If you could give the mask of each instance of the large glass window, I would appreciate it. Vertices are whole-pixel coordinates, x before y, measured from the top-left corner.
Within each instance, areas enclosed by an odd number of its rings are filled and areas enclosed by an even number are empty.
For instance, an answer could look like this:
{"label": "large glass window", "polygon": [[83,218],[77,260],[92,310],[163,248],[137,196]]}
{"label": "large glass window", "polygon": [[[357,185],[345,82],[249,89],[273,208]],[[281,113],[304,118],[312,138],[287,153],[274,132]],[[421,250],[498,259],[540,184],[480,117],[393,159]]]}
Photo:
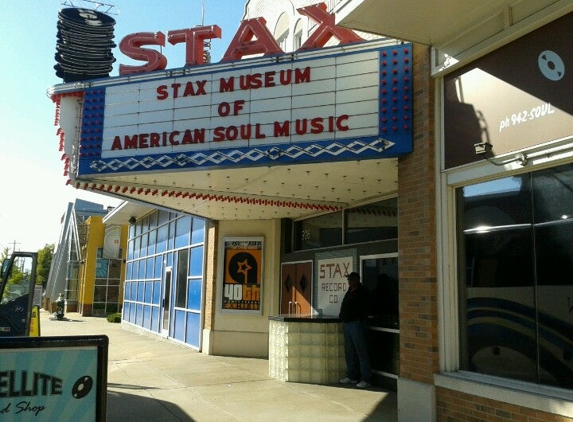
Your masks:
{"label": "large glass window", "polygon": [[[161,332],[195,347],[199,346],[198,316],[201,309],[201,301],[204,252],[205,224],[203,220],[186,215],[180,215],[162,210],[158,210],[139,220],[135,225],[142,228],[133,232],[137,239],[130,241],[134,251],[127,263],[126,291],[124,301],[124,320],[155,332]],[[191,320],[196,321],[192,329]]]}
{"label": "large glass window", "polygon": [[346,221],[345,222],[345,244],[350,244],[392,239],[396,239],[398,234],[397,209],[397,198],[392,198],[387,200],[345,210]]}
{"label": "large glass window", "polygon": [[189,241],[190,236],[192,220],[190,216],[183,216],[176,221],[175,238],[175,248],[185,247],[189,245],[190,239]]}
{"label": "large glass window", "polygon": [[295,222],[293,235],[294,243],[294,250],[303,250],[321,248],[376,241],[396,239],[398,234],[397,209],[397,197],[357,207],[347,209],[342,212],[331,213]]}
{"label": "large glass window", "polygon": [[573,307],[571,302],[573,283],[573,165],[567,165],[519,176],[459,188],[460,231],[459,239],[460,319],[461,368],[465,370],[567,388],[573,388]]}
{"label": "large glass window", "polygon": [[119,308],[120,298],[119,290],[121,273],[121,260],[117,259],[106,259],[102,258],[103,253],[103,249],[99,248],[97,254],[94,293],[92,314],[95,316],[101,316],[113,313],[118,312]]}
{"label": "large glass window", "polygon": [[189,255],[189,249],[183,249],[178,251],[177,258],[176,300],[175,307],[182,307],[182,308],[186,306],[187,290],[188,265]]}
{"label": "large glass window", "polygon": [[300,250],[320,248],[332,246],[338,246],[342,244],[342,212],[336,212],[296,222],[294,226],[295,249]]}

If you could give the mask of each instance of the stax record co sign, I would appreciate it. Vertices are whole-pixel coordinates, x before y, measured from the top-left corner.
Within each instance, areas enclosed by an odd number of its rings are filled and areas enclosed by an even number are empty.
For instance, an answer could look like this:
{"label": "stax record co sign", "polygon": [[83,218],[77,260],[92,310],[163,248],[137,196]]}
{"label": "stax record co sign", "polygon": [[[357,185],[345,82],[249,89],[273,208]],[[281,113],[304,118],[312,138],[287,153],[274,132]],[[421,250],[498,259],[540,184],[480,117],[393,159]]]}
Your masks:
{"label": "stax record co sign", "polygon": [[[412,45],[406,44],[396,45],[384,40],[366,42],[352,31],[335,25],[335,15],[326,12],[326,6],[322,3],[297,10],[317,23],[317,28],[296,53],[285,54],[266,27],[264,18],[246,20],[241,23],[220,63],[203,64],[203,48],[206,40],[221,37],[221,29],[216,26],[202,27],[158,33],[137,33],[126,36],[120,43],[120,50],[130,58],[144,62],[141,66],[120,65],[120,77],[89,81],[88,88],[65,83],[52,89],[52,98],[56,103],[61,145],[71,178],[84,175],[111,174],[188,169],[227,168],[394,157],[410,152],[412,148]],[[186,43],[185,68],[166,70],[167,60],[160,52],[143,46],[164,46],[167,39],[170,44]],[[323,48],[331,39],[339,42],[337,47]]]}

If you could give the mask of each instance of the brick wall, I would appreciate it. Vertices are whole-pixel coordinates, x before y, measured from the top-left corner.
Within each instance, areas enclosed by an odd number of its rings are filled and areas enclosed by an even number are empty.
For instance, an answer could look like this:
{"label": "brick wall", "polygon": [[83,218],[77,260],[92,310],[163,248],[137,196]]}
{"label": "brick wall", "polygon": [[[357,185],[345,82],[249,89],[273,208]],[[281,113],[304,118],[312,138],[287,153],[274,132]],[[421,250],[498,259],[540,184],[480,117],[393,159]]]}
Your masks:
{"label": "brick wall", "polygon": [[491,422],[517,421],[526,422],[573,422],[573,419],[539,411],[475,396],[442,388],[437,388],[436,392],[437,402],[437,422],[463,421],[480,422],[486,421]]}
{"label": "brick wall", "polygon": [[205,292],[204,307],[205,311],[204,318],[204,329],[213,329],[213,323],[217,305],[216,296],[216,283],[217,259],[218,242],[217,241],[217,233],[218,223],[210,221],[207,221],[206,246],[206,271],[204,283],[205,283]]}
{"label": "brick wall", "polygon": [[398,189],[399,231],[398,236],[399,270],[400,354],[400,377],[433,385],[433,374],[438,371],[438,329],[436,267],[435,182],[434,171],[435,167],[434,126],[434,84],[430,76],[430,52],[427,47],[415,45],[413,51],[413,82],[414,86],[413,109],[414,144],[412,153],[400,158],[398,169]]}

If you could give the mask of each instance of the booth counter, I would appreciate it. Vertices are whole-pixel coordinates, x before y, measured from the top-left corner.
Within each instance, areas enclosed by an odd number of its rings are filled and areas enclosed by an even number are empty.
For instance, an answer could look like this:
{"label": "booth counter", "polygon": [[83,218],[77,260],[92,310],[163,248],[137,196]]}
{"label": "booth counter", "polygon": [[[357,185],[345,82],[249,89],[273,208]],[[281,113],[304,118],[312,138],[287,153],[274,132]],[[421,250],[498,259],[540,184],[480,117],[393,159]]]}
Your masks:
{"label": "booth counter", "polygon": [[337,383],[339,379],[344,377],[346,370],[342,324],[338,317],[317,315],[302,315],[288,314],[288,315],[269,316],[269,375],[273,378],[284,381],[320,384],[328,384]]}

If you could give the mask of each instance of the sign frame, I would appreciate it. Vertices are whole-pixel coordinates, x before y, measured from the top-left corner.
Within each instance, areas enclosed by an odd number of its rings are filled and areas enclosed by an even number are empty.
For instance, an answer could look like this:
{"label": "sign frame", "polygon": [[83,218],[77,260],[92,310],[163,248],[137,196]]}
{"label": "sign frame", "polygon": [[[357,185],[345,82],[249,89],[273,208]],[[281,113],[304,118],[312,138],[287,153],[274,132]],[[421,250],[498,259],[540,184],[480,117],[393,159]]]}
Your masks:
{"label": "sign frame", "polygon": [[[251,58],[227,63],[152,73],[130,78],[120,77],[95,81],[87,88],[69,92],[70,86],[63,86],[52,94],[60,108],[59,122],[64,134],[65,151],[69,152],[72,177],[178,170],[200,170],[298,164],[398,157],[411,152],[413,147],[412,123],[413,89],[413,48],[411,44],[390,44],[378,41],[369,41],[350,45],[325,48],[318,51],[279,55],[273,58]],[[289,84],[281,85],[280,70],[289,68],[294,74],[298,68],[302,73]],[[225,140],[218,142],[216,130],[225,130]],[[364,67],[368,63],[366,77],[352,69]],[[247,87],[240,88],[240,79],[248,80]],[[231,92],[228,84],[233,77],[235,86]],[[310,86],[319,94],[306,94]],[[248,138],[241,138],[243,129],[249,133]],[[267,114],[270,105],[280,107]],[[344,99],[351,94],[357,96],[354,100]],[[283,109],[276,104],[291,104]],[[299,133],[298,122],[305,128]],[[79,118],[82,127],[76,127]],[[364,65],[355,62],[360,59]]]}
{"label": "sign frame", "polygon": [[[222,287],[220,296],[220,308],[222,313],[249,314],[262,315],[263,304],[264,237],[223,237],[222,254],[223,267],[222,272]],[[254,268],[254,276],[249,274]]]}
{"label": "sign frame", "polygon": [[[102,422],[106,422],[107,400],[107,375],[109,339],[106,335],[86,336],[22,337],[4,338],[0,343],[0,380],[5,379],[0,384],[0,419],[8,416],[10,420],[16,422],[37,421],[41,415],[41,421],[56,422],[69,419]],[[78,406],[67,406],[71,401],[85,398],[90,409],[84,413],[85,420],[78,417]],[[60,374],[54,375],[59,369],[56,360],[65,361],[73,355],[77,363],[89,362],[88,367],[68,362],[60,367],[61,371],[66,371],[70,380]],[[57,394],[51,395],[41,394],[43,389],[56,389]],[[28,376],[28,368],[36,375]],[[66,417],[67,409],[71,413]],[[18,388],[22,391],[13,391]],[[76,375],[81,372],[81,377]]]}

